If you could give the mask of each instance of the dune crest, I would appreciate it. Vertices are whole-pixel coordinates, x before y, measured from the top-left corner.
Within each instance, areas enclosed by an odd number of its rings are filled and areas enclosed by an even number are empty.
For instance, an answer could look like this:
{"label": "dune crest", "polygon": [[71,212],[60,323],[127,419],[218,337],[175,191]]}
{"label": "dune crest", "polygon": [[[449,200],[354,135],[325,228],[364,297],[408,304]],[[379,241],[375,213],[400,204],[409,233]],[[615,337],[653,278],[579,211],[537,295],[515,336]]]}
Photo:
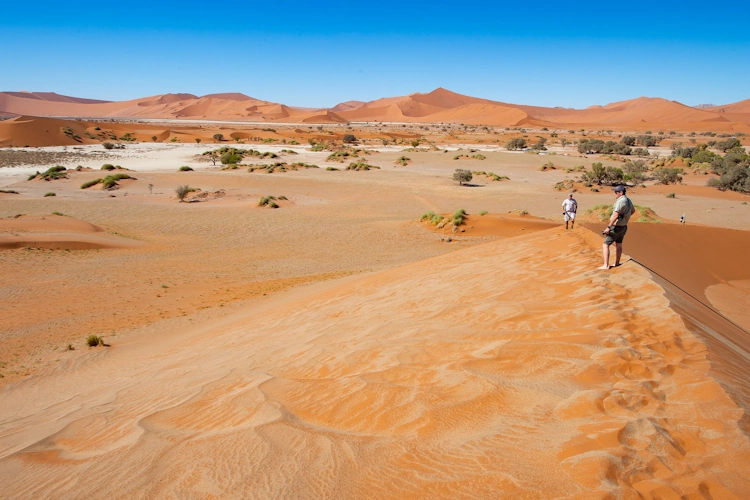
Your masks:
{"label": "dune crest", "polygon": [[247,312],[223,328],[183,332],[115,347],[0,391],[0,403],[5,410],[0,437],[0,471],[5,495],[74,497],[83,493],[96,497],[171,496],[338,498],[521,496],[551,498],[710,496],[736,499],[750,489],[750,480],[736,470],[750,458],[750,441],[736,425],[743,413],[709,375],[705,346],[687,330],[645,270],[632,265],[605,273],[596,272],[600,239],[589,231],[553,229],[466,249],[347,282],[331,290]]}

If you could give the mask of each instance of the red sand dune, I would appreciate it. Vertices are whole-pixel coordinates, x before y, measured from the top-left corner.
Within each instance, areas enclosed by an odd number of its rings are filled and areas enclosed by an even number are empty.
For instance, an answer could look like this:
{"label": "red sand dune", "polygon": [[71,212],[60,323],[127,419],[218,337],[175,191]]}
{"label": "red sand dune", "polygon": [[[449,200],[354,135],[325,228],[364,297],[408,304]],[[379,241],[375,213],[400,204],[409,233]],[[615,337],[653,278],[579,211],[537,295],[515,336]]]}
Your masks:
{"label": "red sand dune", "polygon": [[211,94],[200,97],[190,94],[169,94],[119,102],[95,101],[46,93],[0,92],[0,113],[39,116],[100,117],[231,120],[325,123],[349,121],[420,122],[438,122],[484,124],[500,126],[546,126],[552,128],[563,128],[574,126],[643,130],[651,129],[737,131],[750,132],[750,100],[723,106],[699,109],[663,99],[645,97],[582,109],[550,108],[512,104],[464,95],[440,88],[430,92],[378,99],[370,102],[348,101],[328,109],[312,109],[293,107],[256,99],[240,93]]}
{"label": "red sand dune", "polygon": [[14,249],[28,247],[34,248],[79,250],[105,248],[137,248],[143,246],[143,242],[114,235],[107,235],[101,227],[70,217],[54,215],[46,216],[25,216],[8,219],[0,219],[0,250]]}

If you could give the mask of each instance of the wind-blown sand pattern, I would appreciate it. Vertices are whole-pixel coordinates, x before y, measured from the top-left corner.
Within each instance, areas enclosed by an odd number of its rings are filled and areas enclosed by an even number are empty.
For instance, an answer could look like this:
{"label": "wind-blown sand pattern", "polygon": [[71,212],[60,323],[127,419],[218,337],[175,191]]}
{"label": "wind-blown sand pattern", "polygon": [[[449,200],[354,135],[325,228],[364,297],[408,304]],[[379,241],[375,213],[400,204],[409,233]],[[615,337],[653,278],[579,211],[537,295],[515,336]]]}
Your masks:
{"label": "wind-blown sand pattern", "polygon": [[124,343],[5,388],[0,395],[0,473],[6,498],[163,498],[167,497],[276,498],[480,498],[742,498],[750,489],[746,465],[750,457],[750,442],[736,424],[744,414],[709,374],[706,348],[685,326],[646,271],[633,265],[604,273],[595,272],[601,239],[588,231],[553,229],[469,248],[348,281],[337,286],[292,299],[278,296],[273,304],[243,311],[230,322],[152,339]]}

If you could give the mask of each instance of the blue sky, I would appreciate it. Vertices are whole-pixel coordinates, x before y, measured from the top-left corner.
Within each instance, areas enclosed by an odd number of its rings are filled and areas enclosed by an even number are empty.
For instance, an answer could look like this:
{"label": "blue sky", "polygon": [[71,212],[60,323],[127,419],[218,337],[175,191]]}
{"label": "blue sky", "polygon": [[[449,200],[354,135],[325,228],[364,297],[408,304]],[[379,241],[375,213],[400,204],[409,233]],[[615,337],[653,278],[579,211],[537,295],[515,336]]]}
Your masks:
{"label": "blue sky", "polygon": [[186,92],[198,95],[219,92],[241,92],[257,98],[297,106],[331,106],[346,100],[368,100],[444,88],[468,95],[512,103],[579,108],[642,96],[663,97],[692,105],[704,103],[723,104],[750,98],[750,2],[695,3],[688,1],[610,3],[580,2],[390,2],[244,2],[217,4],[198,2],[146,2],[138,1],[77,4],[65,2],[3,3],[0,13],[0,90],[52,91],[68,95],[121,101],[169,92]]}

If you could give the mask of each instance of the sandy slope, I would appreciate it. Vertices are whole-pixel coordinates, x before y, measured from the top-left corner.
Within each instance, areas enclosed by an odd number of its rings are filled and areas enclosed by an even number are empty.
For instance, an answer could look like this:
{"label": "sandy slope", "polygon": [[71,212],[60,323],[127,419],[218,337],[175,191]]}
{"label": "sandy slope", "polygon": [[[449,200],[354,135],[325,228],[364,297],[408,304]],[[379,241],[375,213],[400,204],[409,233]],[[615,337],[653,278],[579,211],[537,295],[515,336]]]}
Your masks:
{"label": "sandy slope", "polygon": [[5,494],[15,498],[115,497],[338,498],[523,496],[528,498],[681,497],[740,498],[750,485],[742,470],[750,457],[750,441],[736,426],[742,413],[708,374],[705,347],[688,332],[646,272],[634,267],[601,274],[591,270],[597,264],[598,237],[588,232],[555,230],[499,241],[362,278],[326,292],[242,313],[233,324],[143,340],[97,352],[46,375],[6,388],[0,395],[3,411],[0,427],[0,468]]}

